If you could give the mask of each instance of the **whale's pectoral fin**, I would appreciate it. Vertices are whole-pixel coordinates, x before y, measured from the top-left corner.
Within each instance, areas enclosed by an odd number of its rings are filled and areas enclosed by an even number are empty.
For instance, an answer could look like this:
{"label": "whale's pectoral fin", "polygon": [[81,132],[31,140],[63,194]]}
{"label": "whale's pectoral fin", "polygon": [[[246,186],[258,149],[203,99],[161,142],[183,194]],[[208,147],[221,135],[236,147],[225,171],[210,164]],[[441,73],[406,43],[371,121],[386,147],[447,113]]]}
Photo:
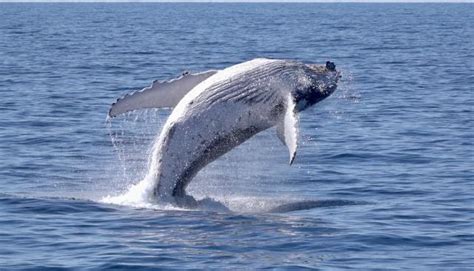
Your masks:
{"label": "whale's pectoral fin", "polygon": [[298,142],[297,143],[298,137],[298,117],[295,103],[291,94],[288,97],[284,114],[282,114],[281,118],[277,125],[277,134],[280,140],[287,146],[289,153],[290,157],[289,164],[291,165],[295,159],[297,146]]}
{"label": "whale's pectoral fin", "polygon": [[112,104],[108,114],[109,117],[114,117],[120,114],[138,109],[147,108],[156,108],[173,107],[192,89],[197,85],[217,72],[217,70],[212,70],[194,74],[186,73],[177,78],[167,81],[160,82],[155,80],[152,85],[139,91],[133,92],[122,97]]}

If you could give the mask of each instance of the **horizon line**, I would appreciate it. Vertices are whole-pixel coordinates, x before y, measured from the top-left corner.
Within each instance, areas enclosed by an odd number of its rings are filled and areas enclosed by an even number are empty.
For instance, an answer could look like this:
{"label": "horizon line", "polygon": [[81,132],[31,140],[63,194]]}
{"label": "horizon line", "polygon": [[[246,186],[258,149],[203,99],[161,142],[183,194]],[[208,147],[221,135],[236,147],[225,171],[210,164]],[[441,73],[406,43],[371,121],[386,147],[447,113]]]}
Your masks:
{"label": "horizon line", "polygon": [[403,3],[407,4],[418,3],[474,3],[474,0],[299,0],[295,1],[287,0],[131,0],[82,0],[8,0],[0,0],[0,3],[296,3],[294,4],[303,3]]}

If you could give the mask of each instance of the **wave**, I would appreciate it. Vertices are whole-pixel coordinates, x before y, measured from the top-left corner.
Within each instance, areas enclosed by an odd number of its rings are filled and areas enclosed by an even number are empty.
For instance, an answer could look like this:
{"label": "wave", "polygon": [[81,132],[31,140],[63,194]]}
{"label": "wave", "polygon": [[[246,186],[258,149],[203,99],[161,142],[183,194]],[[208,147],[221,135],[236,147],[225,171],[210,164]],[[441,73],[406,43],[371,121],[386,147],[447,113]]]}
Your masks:
{"label": "wave", "polygon": [[160,202],[154,199],[152,199],[142,192],[147,190],[142,187],[143,181],[124,194],[116,196],[106,196],[99,202],[110,204],[134,207],[135,208],[147,208],[161,210],[192,210],[229,213],[285,213],[315,209],[320,208],[330,208],[354,205],[368,204],[366,202],[335,199],[326,199],[320,200],[306,199],[302,200],[288,199],[279,199],[256,197],[208,197],[208,196],[196,199],[190,196],[190,199],[186,199],[186,202],[181,202],[180,206],[165,202]]}

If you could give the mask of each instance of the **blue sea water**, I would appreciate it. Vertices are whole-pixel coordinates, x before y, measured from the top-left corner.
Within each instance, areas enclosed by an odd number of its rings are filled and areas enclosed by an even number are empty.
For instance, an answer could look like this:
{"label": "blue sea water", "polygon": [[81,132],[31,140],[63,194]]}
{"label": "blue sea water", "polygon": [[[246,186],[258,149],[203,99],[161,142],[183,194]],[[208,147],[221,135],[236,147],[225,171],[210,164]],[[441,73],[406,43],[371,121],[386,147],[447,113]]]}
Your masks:
{"label": "blue sea water", "polygon": [[[8,4],[0,4],[0,269],[57,269],[101,270],[110,269],[309,269],[332,270],[474,270],[474,113],[474,6],[470,4]],[[146,174],[150,146],[170,111],[164,110],[139,111],[107,123],[106,115],[110,105],[120,95],[149,85],[153,80],[172,78],[183,72],[222,68],[257,57],[287,58],[313,63],[335,62],[344,75],[338,89],[331,97],[301,114],[301,146],[293,166],[288,165],[287,149],[280,144],[273,129],[259,135],[205,168],[190,185],[188,192],[197,198],[208,198],[224,204],[230,211],[210,208],[187,210],[148,204],[112,205],[106,200],[123,193]]]}

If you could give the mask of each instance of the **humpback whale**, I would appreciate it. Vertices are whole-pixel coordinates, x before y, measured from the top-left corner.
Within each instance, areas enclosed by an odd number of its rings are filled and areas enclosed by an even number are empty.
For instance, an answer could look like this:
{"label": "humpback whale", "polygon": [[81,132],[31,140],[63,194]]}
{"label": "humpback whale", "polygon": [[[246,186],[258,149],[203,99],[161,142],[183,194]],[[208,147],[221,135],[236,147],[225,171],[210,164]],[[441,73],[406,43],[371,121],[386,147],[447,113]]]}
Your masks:
{"label": "humpback whale", "polygon": [[298,143],[298,113],[331,95],[336,89],[338,80],[341,76],[333,63],[328,61],[325,65],[309,64],[291,60],[258,58],[219,70],[212,70],[194,74],[186,73],[175,79],[167,81],[154,81],[151,86],[124,96],[112,104],[107,116],[111,118],[127,112],[145,108],[174,108],[154,143],[149,163],[149,168],[146,178],[152,197],[179,205],[186,201],[186,187],[202,168],[258,133],[276,125],[277,136],[288,149],[290,166],[295,159]]}

